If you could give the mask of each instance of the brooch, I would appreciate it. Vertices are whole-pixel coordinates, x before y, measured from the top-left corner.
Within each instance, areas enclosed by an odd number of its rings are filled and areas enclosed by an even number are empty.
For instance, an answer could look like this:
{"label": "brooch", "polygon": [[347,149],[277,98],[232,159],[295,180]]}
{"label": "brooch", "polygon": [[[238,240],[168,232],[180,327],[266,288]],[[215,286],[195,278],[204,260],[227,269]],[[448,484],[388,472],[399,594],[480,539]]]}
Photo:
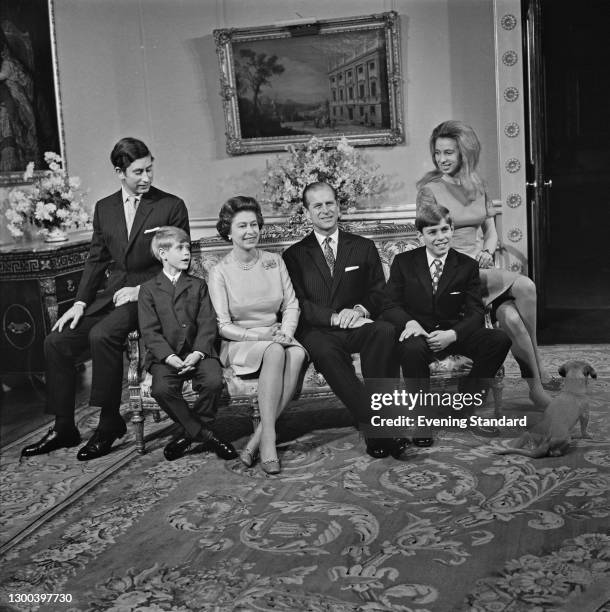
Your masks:
{"label": "brooch", "polygon": [[276,268],[278,263],[274,260],[264,260],[262,263],[263,268],[267,270],[268,269]]}

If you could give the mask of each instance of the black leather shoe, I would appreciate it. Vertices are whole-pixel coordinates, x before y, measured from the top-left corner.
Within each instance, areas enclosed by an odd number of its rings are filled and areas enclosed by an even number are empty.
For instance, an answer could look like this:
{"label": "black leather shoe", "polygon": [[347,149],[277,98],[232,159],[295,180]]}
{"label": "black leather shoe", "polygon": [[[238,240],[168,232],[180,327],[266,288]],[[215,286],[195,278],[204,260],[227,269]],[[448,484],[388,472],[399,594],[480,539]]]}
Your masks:
{"label": "black leather shoe", "polygon": [[21,457],[29,457],[48,453],[60,448],[66,448],[73,447],[79,444],[81,440],[80,434],[76,429],[70,433],[58,433],[51,427],[43,438],[37,442],[23,448],[21,452]]}
{"label": "black leather shoe", "polygon": [[391,443],[390,452],[391,456],[396,459],[399,459],[402,454],[409,446],[409,442],[408,438],[394,438]]}
{"label": "black leather shoe", "polygon": [[117,439],[121,438],[125,435],[125,431],[109,433],[96,430],[90,440],[77,452],[77,459],[81,461],[85,461],[98,458],[106,455],[110,452],[113,442]]}
{"label": "black leather shoe", "polygon": [[165,457],[168,461],[172,461],[181,458],[190,447],[192,443],[191,439],[185,436],[181,436],[169,442],[165,447],[163,452]]}
{"label": "black leather shoe", "polygon": [[418,447],[422,447],[423,448],[432,446],[434,441],[433,438],[427,437],[429,438],[413,438],[413,444]]}
{"label": "black leather shoe", "polygon": [[385,439],[381,439],[369,438],[366,442],[366,451],[368,455],[376,459],[384,458],[389,456],[390,451],[388,447],[388,441]]}
{"label": "black leather shoe", "polygon": [[214,451],[219,458],[226,460],[237,458],[238,454],[232,444],[221,439],[212,433],[205,443],[205,449]]}

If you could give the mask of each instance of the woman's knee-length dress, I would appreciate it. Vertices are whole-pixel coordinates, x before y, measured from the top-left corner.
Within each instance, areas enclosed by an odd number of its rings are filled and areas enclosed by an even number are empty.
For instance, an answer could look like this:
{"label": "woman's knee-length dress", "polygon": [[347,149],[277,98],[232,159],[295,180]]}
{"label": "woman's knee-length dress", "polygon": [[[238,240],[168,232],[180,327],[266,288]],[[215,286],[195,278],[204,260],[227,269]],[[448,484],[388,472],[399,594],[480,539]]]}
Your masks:
{"label": "woman's knee-length dress", "polygon": [[[244,269],[230,252],[210,272],[209,283],[210,296],[216,312],[221,339],[220,360],[225,367],[231,366],[237,375],[253,374],[260,369],[264,352],[273,342],[269,340],[242,340],[245,330],[256,332],[265,332],[279,322],[283,333],[293,338],[299,320],[300,308],[289,275],[281,256],[275,253],[259,250],[259,259],[250,269]],[[302,347],[298,342],[294,341],[295,346]]]}

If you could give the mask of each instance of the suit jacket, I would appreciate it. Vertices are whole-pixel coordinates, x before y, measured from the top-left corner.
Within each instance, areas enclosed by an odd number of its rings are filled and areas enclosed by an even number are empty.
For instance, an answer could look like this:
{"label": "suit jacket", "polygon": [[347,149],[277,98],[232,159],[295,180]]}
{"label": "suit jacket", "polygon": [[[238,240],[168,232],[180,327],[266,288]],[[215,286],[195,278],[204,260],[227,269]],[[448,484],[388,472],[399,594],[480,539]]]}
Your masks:
{"label": "suit jacket", "polygon": [[[214,345],[217,334],[216,314],[210,299],[207,285],[204,280],[182,273],[175,287],[162,271],[154,278],[141,285],[138,301],[139,321],[140,329],[147,351],[152,357],[152,361],[162,363],[172,354],[182,356],[196,350],[213,357],[217,356]],[[147,354],[147,362],[151,361]]]}
{"label": "suit jacket", "polygon": [[311,327],[330,327],[331,315],[345,308],[352,308],[357,304],[363,305],[374,319],[379,315],[383,306],[383,291],[385,279],[377,248],[372,240],[339,230],[337,256],[332,277],[322,250],[313,232],[286,250],[283,256],[302,310],[298,330],[302,332]]}
{"label": "suit jacket", "polygon": [[420,247],[411,251],[399,254],[394,258],[385,292],[386,296],[383,318],[402,330],[409,320],[416,320],[427,331],[454,329],[459,342],[474,331],[484,326],[484,308],[481,296],[478,262],[472,258],[450,249],[447,256],[436,294],[433,296],[431,276],[427,260],[425,247]]}
{"label": "suit jacket", "polygon": [[152,278],[160,269],[160,262],[154,258],[150,250],[153,233],[144,234],[145,230],[160,226],[174,225],[190,233],[188,215],[184,202],[180,198],[151,187],[148,193],[144,194],[140,200],[129,237],[127,233],[122,195],[120,190],[96,203],[93,221],[93,235],[89,253],[75,299],[87,303],[86,314],[92,314],[102,309],[112,301],[113,294],[119,289],[126,286],[136,286]]}

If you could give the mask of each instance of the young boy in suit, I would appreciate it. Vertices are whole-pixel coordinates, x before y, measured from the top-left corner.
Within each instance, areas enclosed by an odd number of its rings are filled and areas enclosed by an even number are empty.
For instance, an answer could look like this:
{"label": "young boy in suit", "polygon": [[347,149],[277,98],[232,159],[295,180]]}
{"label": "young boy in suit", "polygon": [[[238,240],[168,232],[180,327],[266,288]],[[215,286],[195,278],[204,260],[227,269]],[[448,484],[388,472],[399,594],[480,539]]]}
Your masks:
{"label": "young boy in suit", "polygon": [[448,208],[430,204],[418,210],[415,224],[424,246],[397,255],[393,261],[386,289],[386,302],[382,318],[394,324],[399,336],[397,352],[408,392],[417,393],[420,389],[425,392],[429,389],[429,364],[437,358],[441,358],[450,352],[464,355],[473,360],[472,369],[461,385],[462,391],[471,393],[484,390],[489,379],[493,378],[504,360],[511,345],[510,339],[502,330],[484,328],[484,308],[481,296],[478,262],[450,247],[453,231],[453,223]]}
{"label": "young boy in suit", "polygon": [[[221,367],[214,346],[217,333],[216,318],[205,281],[187,274],[190,258],[190,238],[181,228],[166,226],[157,229],[151,243],[152,254],[162,263],[163,269],[157,276],[141,286],[138,300],[140,329],[148,353],[147,360],[151,361],[150,370],[153,376],[151,395],[174,421],[181,425],[182,432],[166,445],[164,453],[167,460],[175,460],[182,456],[193,442],[202,443],[224,460],[238,457],[231,443],[219,439],[210,427],[214,420],[222,387]],[[191,411],[181,392],[184,379],[192,378],[193,389],[198,396]]]}

